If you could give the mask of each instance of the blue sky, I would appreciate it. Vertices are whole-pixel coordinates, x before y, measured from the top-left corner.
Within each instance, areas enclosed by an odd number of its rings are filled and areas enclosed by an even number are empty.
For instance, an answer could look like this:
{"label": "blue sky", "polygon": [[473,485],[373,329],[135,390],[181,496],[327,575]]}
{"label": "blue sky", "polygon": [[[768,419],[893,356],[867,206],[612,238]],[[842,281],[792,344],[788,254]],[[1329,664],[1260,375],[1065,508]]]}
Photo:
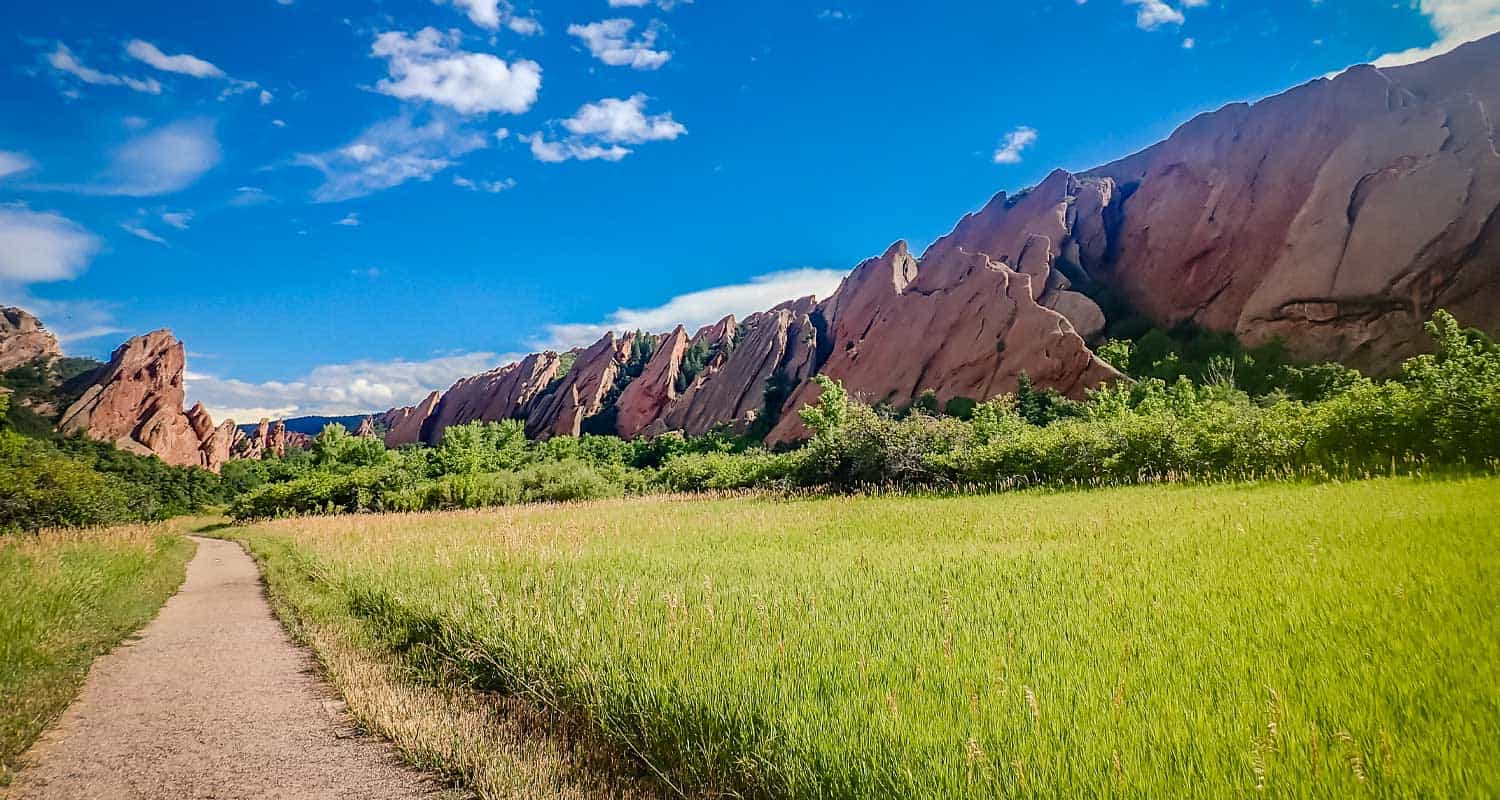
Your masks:
{"label": "blue sky", "polygon": [[1194,114],[1233,101],[1255,99],[1360,62],[1400,63],[1500,29],[1500,0],[1037,0],[1033,2],[734,2],[730,0],[515,0],[245,0],[199,3],[70,1],[8,9],[0,67],[0,301],[30,307],[64,337],[68,352],[103,357],[127,335],[170,326],[189,347],[189,397],[237,417],[383,410],[535,347],[585,344],[608,327],[666,329],[762,308],[797,294],[826,294],[845,270],[900,237],[922,247],[995,192],[1031,185],[1057,165],[1082,170],[1148,145]]}

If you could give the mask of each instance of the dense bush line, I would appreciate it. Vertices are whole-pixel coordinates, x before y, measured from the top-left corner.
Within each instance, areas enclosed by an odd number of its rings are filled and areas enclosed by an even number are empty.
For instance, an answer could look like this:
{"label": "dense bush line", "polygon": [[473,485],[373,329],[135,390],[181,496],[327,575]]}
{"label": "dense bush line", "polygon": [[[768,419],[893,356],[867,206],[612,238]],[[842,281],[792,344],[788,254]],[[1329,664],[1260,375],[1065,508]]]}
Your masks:
{"label": "dense bush line", "polygon": [[1164,481],[1356,476],[1452,467],[1492,470],[1500,460],[1500,347],[1441,312],[1426,326],[1434,341],[1434,353],[1409,359],[1394,379],[1375,381],[1335,364],[1301,367],[1286,364],[1274,348],[1248,351],[1216,345],[1212,354],[1163,337],[1107,345],[1100,350],[1138,373],[1138,379],[1099,389],[1079,403],[1022,382],[1019,392],[980,403],[955,397],[940,408],[935,397],[923,396],[908,410],[869,405],[852,400],[838,383],[821,377],[822,398],[799,412],[814,436],[796,451],[769,452],[725,433],[687,440],[675,435],[632,441],[589,435],[528,442],[516,420],[449,427],[438,447],[387,451],[377,440],[352,438],[340,425],[323,430],[308,453],[244,468],[226,479],[248,491],[232,504],[231,514],[242,519],[292,514],[475,508],[535,501],[592,499],[657,491],[719,491],[757,488],[826,490],[1003,488],[1036,485],[1101,485]]}
{"label": "dense bush line", "polygon": [[[54,527],[81,527],[127,522],[152,521],[200,510],[229,501],[229,490],[221,477],[202,469],[170,466],[155,458],[139,456],[118,449],[109,444],[81,438],[42,438],[27,436],[0,425],[0,534]],[[9,395],[0,395],[0,418],[8,419]]]}

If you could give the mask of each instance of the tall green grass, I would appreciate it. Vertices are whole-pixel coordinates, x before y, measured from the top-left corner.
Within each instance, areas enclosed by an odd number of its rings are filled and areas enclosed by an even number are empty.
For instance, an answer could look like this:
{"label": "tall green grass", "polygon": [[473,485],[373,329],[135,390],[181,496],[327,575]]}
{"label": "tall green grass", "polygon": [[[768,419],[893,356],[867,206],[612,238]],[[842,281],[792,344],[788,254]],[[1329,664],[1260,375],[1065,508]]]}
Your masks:
{"label": "tall green grass", "polygon": [[297,578],[416,669],[458,670],[480,688],[507,691],[575,713],[645,760],[682,791],[729,790],[749,796],[831,798],[1092,797],[1481,797],[1500,792],[1500,479],[1384,479],[1350,483],[1140,487],[958,498],[844,497],[799,500],[658,498],[481,513],[284,520],[246,534],[276,582]]}
{"label": "tall green grass", "polygon": [[87,674],[91,661],[147,622],[181,583],[193,548],[192,543],[162,527],[132,526],[116,528],[0,537],[0,785],[8,783],[18,757],[74,697]]}

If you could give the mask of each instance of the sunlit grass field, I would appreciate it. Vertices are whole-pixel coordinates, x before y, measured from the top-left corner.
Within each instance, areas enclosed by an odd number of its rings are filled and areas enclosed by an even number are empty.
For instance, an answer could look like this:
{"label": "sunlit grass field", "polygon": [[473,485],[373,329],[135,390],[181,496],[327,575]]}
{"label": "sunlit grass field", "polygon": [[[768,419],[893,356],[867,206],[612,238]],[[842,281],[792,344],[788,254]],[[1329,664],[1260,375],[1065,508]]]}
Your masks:
{"label": "sunlit grass field", "polygon": [[420,675],[454,669],[479,688],[504,690],[575,713],[687,794],[726,789],[753,796],[833,798],[1088,797],[1484,797],[1500,791],[1500,479],[1440,480],[1387,479],[1338,484],[1145,487],[952,498],[659,498],[468,513],[286,520],[241,532],[266,564],[273,590],[300,600],[299,613],[352,619]]}
{"label": "sunlit grass field", "polygon": [[88,531],[57,532],[0,537],[0,786],[9,781],[18,756],[75,696],[93,659],[145,624],[181,583],[194,545],[173,532],[182,526],[174,523],[168,526],[139,525]]}

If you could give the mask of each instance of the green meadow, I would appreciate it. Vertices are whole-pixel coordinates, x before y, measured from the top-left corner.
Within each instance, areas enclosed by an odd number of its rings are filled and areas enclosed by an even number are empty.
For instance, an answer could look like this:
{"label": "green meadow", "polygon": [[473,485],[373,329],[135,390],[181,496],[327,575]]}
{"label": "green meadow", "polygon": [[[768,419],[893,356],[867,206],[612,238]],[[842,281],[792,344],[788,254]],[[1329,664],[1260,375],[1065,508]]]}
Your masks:
{"label": "green meadow", "polygon": [[804,499],[661,497],[472,512],[286,519],[236,531],[261,559],[277,602],[310,624],[353,626],[377,657],[393,661],[414,682],[460,679],[468,687],[515,696],[580,721],[611,746],[646,763],[669,792],[807,798],[1120,797],[1479,797],[1500,793],[1500,479],[1384,479],[1351,482],[1150,486],[957,497],[841,496]]}

